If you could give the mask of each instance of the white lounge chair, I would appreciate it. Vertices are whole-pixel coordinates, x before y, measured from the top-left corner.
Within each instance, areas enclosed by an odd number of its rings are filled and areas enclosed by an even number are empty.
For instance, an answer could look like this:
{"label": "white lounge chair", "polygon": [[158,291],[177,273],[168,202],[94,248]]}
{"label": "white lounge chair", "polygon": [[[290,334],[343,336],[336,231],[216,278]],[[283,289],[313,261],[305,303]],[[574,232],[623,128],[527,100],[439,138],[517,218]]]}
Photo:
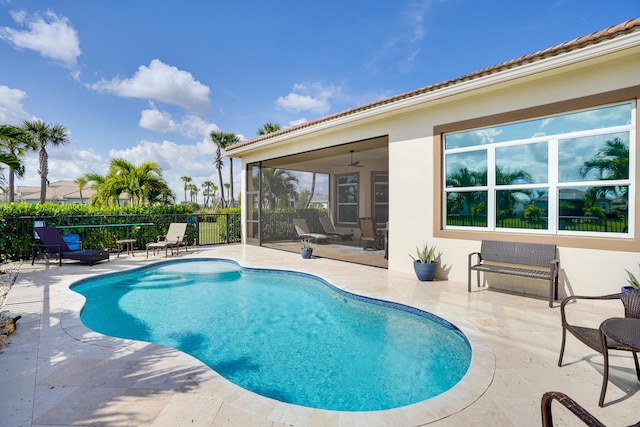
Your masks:
{"label": "white lounge chair", "polygon": [[148,257],[149,250],[152,249],[154,256],[158,250],[165,249],[165,256],[168,256],[169,248],[173,254],[174,248],[177,253],[181,245],[185,245],[185,250],[188,250],[188,246],[186,233],[187,223],[171,223],[166,234],[158,237],[156,242],[148,243],[146,246],[146,256]]}

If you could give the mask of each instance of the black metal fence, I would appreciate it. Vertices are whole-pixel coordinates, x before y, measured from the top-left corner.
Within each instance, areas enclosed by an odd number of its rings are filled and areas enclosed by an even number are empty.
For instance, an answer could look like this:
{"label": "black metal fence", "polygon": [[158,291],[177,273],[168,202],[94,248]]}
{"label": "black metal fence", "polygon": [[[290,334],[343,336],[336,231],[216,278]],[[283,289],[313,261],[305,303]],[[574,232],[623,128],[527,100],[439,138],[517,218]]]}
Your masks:
{"label": "black metal fence", "polygon": [[56,226],[62,234],[70,233],[79,235],[85,249],[107,249],[115,251],[115,241],[121,239],[135,239],[137,248],[143,248],[150,242],[165,234],[170,224],[174,222],[187,223],[187,237],[189,245],[211,245],[237,243],[241,241],[241,222],[240,213],[222,213],[220,214],[137,214],[115,215],[63,216],[37,217],[33,216],[7,217],[0,218],[0,232],[2,236],[2,246],[0,250],[0,258],[4,261],[30,258],[31,252],[31,245],[38,242],[33,229],[35,225],[45,225]]}

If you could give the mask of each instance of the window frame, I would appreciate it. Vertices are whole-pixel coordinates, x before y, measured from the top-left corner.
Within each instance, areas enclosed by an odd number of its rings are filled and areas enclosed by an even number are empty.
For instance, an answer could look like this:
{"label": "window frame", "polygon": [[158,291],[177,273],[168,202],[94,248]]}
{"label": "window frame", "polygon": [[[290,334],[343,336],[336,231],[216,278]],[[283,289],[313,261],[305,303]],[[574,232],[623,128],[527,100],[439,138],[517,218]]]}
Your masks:
{"label": "window frame", "polygon": [[[389,175],[388,171],[371,171],[371,216],[375,219],[377,227],[384,227],[388,221],[389,209]],[[386,185],[387,198],[387,202],[378,202],[376,195],[378,189],[378,185],[382,185],[382,184]],[[387,218],[383,221],[381,221],[376,213],[378,212],[378,207],[386,208],[386,212]],[[375,178],[379,176],[386,177],[386,182],[377,182]]]}
{"label": "window frame", "polygon": [[[626,238],[633,232],[633,221],[629,219],[627,210],[627,232],[573,231],[561,228],[560,203],[559,195],[562,189],[574,190],[580,187],[600,187],[623,186],[628,188],[629,206],[634,206],[634,194],[631,180],[635,173],[633,158],[635,142],[633,128],[633,115],[637,106],[633,100],[605,105],[535,118],[529,120],[507,123],[481,128],[470,129],[462,132],[485,132],[533,121],[542,122],[553,118],[605,109],[611,107],[630,106],[631,124],[617,125],[577,131],[565,131],[548,135],[523,138],[519,136],[511,140],[476,144],[459,147],[446,148],[448,136],[454,137],[460,132],[451,132],[444,135],[444,151],[443,156],[445,160],[457,156],[463,156],[467,153],[486,160],[474,163],[484,164],[484,184],[472,185],[448,186],[445,182],[443,200],[449,201],[449,194],[461,194],[476,193],[485,194],[486,205],[483,210],[483,226],[478,225],[474,226],[447,224],[449,217],[445,211],[443,227],[468,229],[468,227],[490,231],[505,232],[523,231],[534,233],[605,236],[611,236]],[[629,134],[629,177],[616,180],[604,180],[564,181],[560,179],[560,153],[562,142],[576,139],[606,137],[620,133]],[[522,227],[508,227],[499,225],[498,192],[513,190],[527,191],[546,190],[547,219],[546,228]],[[504,149],[519,147],[530,147],[536,144],[543,144],[547,155],[546,165],[547,171],[544,181],[512,184],[497,183],[499,158],[498,152]],[[481,173],[477,171],[473,171],[465,176]],[[443,180],[447,181],[446,165]],[[443,208],[447,211],[448,201]]]}
{"label": "window frame", "polygon": [[[347,173],[335,174],[335,194],[334,199],[335,203],[334,214],[335,221],[337,226],[353,227],[358,225],[358,218],[360,210],[360,191],[361,181],[359,172]],[[356,178],[356,203],[341,203],[339,199],[340,195],[340,185],[353,185],[353,183],[345,184],[340,184],[339,182],[340,178],[350,177],[352,176]],[[340,221],[340,208],[342,205],[349,206],[355,206],[356,210],[356,214],[353,222],[348,222]]]}
{"label": "window frame", "polygon": [[474,228],[460,229],[444,228],[444,219],[446,215],[444,199],[444,134],[499,125],[604,106],[610,104],[635,101],[635,126],[631,129],[630,142],[630,185],[638,189],[640,178],[637,169],[639,162],[638,138],[640,85],[612,91],[518,110],[433,126],[434,180],[434,194],[438,195],[434,201],[433,231],[435,237],[471,240],[493,239],[511,241],[524,241],[559,244],[559,246],[627,251],[640,251],[640,241],[638,234],[640,211],[632,207],[636,200],[629,199],[629,222],[635,224],[635,228],[623,237],[616,233],[607,233],[596,237],[588,233],[573,234],[532,232],[528,229],[491,230]]}

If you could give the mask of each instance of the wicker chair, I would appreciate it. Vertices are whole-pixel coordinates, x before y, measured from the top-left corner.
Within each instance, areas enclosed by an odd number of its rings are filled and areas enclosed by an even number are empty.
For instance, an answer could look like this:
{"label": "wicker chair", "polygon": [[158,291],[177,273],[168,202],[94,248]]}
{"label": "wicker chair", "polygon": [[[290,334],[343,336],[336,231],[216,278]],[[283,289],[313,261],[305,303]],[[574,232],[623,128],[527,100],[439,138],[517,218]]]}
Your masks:
{"label": "wicker chair", "polygon": [[[544,427],[553,427],[552,413],[551,409],[553,400],[555,400],[570,411],[586,425],[592,427],[607,427],[572,399],[565,394],[560,392],[552,391],[544,394],[541,401],[542,425]],[[640,422],[639,422],[628,427],[640,427]]]}
{"label": "wicker chair", "polygon": [[[575,302],[582,300],[620,300],[624,307],[625,317],[630,318],[640,318],[640,289],[636,289],[632,291],[601,296],[571,296],[564,299],[561,304],[562,334],[562,342],[558,362],[558,366],[562,366],[562,361],[565,347],[567,330],[579,340],[586,345],[599,353],[604,354],[604,349],[602,344],[601,331],[597,328],[592,328],[570,324],[567,320],[566,312],[565,310],[568,303]],[[632,351],[638,380],[640,381],[640,368],[637,353],[624,344],[611,340],[607,340],[607,349],[614,350]],[[608,377],[608,358],[605,358],[605,363],[604,370],[605,380],[602,387],[599,405],[603,406],[604,398],[606,390],[606,380]]]}
{"label": "wicker chair", "polygon": [[587,425],[593,427],[606,427],[606,425],[602,423],[572,399],[563,393],[553,391],[544,393],[541,402],[542,424],[543,427],[553,427],[552,411],[551,411],[553,399],[555,400],[566,408]]}

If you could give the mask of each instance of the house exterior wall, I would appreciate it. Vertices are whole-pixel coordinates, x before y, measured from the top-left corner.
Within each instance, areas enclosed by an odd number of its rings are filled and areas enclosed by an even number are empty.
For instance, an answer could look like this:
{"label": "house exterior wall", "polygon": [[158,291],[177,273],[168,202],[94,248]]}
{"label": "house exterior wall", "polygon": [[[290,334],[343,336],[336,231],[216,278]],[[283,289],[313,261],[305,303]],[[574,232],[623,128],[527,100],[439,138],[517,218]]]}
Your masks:
{"label": "house exterior wall", "polygon": [[[466,283],[468,254],[479,250],[481,239],[557,243],[561,268],[560,296],[571,294],[599,294],[617,292],[626,282],[626,268],[639,274],[640,250],[640,215],[632,205],[629,213],[635,217],[634,237],[628,238],[598,238],[520,233],[442,230],[441,224],[442,198],[441,133],[448,130],[486,126],[524,117],[533,117],[597,105],[601,103],[640,98],[640,42],[623,49],[603,50],[601,54],[588,56],[582,51],[566,54],[575,56],[574,60],[565,62],[555,57],[531,65],[521,65],[517,69],[482,77],[461,86],[450,94],[435,94],[425,97],[424,103],[380,109],[378,114],[369,113],[361,119],[357,118],[297,137],[285,136],[282,141],[243,154],[243,162],[247,163],[383,135],[388,135],[389,202],[389,270],[413,274],[412,265],[408,254],[414,252],[416,245],[436,244],[442,255],[438,277]],[[495,279],[498,286],[543,296],[548,295],[548,283],[508,277]],[[640,159],[637,151],[638,130],[638,109],[636,105],[635,166]],[[638,190],[640,172],[636,166],[634,187]]]}

